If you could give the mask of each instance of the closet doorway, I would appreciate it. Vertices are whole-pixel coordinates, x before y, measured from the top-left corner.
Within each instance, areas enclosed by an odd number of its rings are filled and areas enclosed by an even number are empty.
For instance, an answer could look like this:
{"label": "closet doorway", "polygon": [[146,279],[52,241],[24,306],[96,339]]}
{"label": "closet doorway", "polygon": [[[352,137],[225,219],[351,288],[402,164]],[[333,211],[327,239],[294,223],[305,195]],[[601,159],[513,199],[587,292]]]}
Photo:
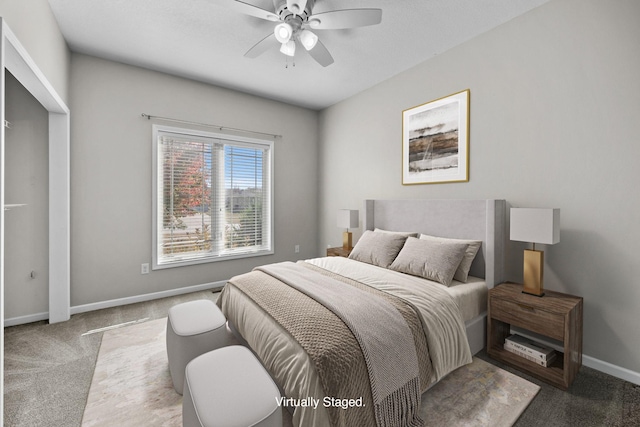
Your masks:
{"label": "closet doorway", "polygon": [[[10,72],[15,78],[42,106],[48,115],[48,227],[48,313],[44,313],[52,324],[70,319],[70,116],[69,110],[3,19],[1,23],[0,65],[2,69],[0,76],[0,123],[5,123],[6,94],[5,85],[5,70]],[[6,162],[11,160],[6,158],[5,126],[0,131],[0,232],[1,236],[0,243],[0,287],[2,294],[1,314],[0,319],[4,327],[5,283],[5,263],[6,259],[5,246],[6,226],[5,209],[7,204],[22,204],[19,200],[5,200],[5,180]],[[43,320],[26,316],[25,321]],[[31,317],[38,317],[43,315],[36,313]]]}

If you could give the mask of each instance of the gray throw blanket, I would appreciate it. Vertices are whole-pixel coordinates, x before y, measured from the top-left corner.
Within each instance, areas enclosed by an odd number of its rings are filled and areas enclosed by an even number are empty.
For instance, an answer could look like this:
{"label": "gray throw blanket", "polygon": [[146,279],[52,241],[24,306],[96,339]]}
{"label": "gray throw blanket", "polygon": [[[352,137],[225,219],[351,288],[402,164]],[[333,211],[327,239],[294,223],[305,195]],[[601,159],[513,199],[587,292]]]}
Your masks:
{"label": "gray throw blanket", "polygon": [[376,421],[379,427],[398,426],[422,426],[423,422],[418,416],[420,400],[420,392],[419,369],[413,336],[405,320],[395,307],[385,300],[351,286],[346,286],[339,281],[290,262],[285,262],[256,268],[313,298],[333,312],[347,325],[360,345],[366,363],[371,385]]}

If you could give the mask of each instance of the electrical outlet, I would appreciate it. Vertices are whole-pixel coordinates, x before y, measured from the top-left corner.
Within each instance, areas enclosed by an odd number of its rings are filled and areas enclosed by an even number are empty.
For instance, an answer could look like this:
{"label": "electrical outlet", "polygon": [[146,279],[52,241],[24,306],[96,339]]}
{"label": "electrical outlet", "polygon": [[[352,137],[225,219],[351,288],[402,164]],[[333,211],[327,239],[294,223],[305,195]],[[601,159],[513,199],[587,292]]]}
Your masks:
{"label": "electrical outlet", "polygon": [[300,251],[300,245],[295,245],[294,249],[295,253],[299,253]]}
{"label": "electrical outlet", "polygon": [[144,263],[142,264],[141,265],[141,274],[149,274],[149,263]]}

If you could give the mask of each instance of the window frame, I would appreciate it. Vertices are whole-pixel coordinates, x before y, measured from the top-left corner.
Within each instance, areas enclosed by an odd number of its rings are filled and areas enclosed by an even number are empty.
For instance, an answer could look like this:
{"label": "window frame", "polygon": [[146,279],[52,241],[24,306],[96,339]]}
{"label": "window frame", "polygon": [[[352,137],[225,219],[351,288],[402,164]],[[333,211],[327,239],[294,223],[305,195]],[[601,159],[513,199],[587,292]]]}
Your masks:
{"label": "window frame", "polygon": [[[152,270],[160,270],[170,268],[196,265],[238,259],[270,255],[274,254],[274,151],[274,141],[199,130],[198,129],[177,127],[154,124],[152,128]],[[159,152],[160,137],[166,133],[190,137],[222,140],[236,146],[262,149],[268,156],[266,164],[269,169],[265,175],[268,180],[267,186],[262,187],[268,191],[268,195],[266,199],[269,218],[267,222],[269,229],[269,243],[267,248],[259,250],[240,252],[236,250],[203,256],[172,262],[161,262],[161,257],[159,253],[159,226],[162,221],[158,216],[162,211],[159,205],[163,201],[159,193],[160,183],[162,179],[162,169],[160,165]]]}

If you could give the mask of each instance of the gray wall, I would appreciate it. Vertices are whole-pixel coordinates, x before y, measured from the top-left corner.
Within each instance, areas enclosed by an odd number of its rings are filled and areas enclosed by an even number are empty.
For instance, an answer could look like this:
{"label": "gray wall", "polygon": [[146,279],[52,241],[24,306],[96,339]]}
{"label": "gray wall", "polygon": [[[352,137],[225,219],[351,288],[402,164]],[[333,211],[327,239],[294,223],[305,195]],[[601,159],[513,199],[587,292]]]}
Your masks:
{"label": "gray wall", "polygon": [[[320,114],[320,234],[318,250],[341,244],[341,230],[335,226],[335,211],[341,208],[360,208],[365,198],[504,198],[515,207],[556,207],[561,209],[561,243],[546,248],[546,288],[584,296],[584,353],[590,356],[640,373],[640,310],[640,281],[635,253],[640,235],[640,193],[637,186],[640,181],[640,119],[640,56],[637,51],[640,41],[640,2],[633,0],[555,0],[326,110]],[[401,186],[401,111],[467,88],[471,91],[470,150],[470,181],[466,183]],[[522,247],[511,245],[508,276],[512,281],[522,279]]]}
{"label": "gray wall", "polygon": [[[14,208],[5,212],[5,284],[4,291],[5,317],[10,318],[48,311],[48,201],[48,113],[39,103],[10,73],[6,72],[5,94],[6,110],[6,119],[11,123],[11,127],[5,130],[5,204],[26,204],[26,206]],[[32,270],[35,277],[31,277]]]}
{"label": "gray wall", "polygon": [[47,0],[0,0],[0,15],[7,23],[13,32],[62,99],[68,106],[69,86],[70,52],[60,31],[56,20]]}
{"label": "gray wall", "polygon": [[[72,118],[71,181],[72,237],[71,306],[75,306],[225,280],[235,275],[247,272],[255,265],[297,258],[307,258],[315,254],[317,246],[317,113],[312,111],[156,72],[73,53],[71,64],[71,102]],[[151,212],[152,122],[140,117],[142,113],[283,135],[275,143],[275,255],[153,271],[147,275],[140,275],[140,264],[151,262]],[[295,244],[300,244],[300,253],[294,253]]]}

